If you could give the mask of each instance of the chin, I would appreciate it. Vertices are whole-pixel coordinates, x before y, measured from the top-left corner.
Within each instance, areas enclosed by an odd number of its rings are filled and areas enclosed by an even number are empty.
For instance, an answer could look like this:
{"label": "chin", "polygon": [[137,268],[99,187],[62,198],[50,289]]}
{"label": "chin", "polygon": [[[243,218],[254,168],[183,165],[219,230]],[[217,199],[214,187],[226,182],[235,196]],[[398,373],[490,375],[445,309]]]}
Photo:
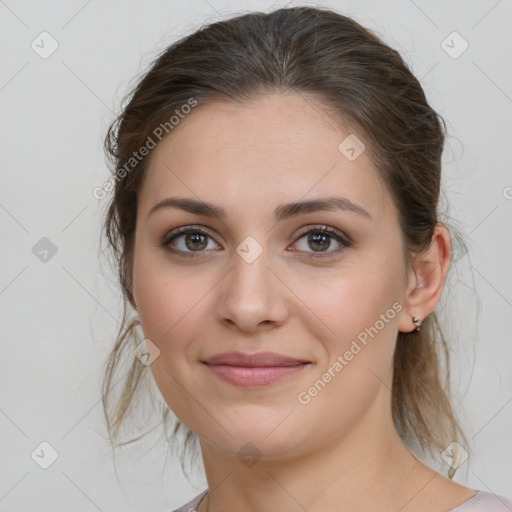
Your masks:
{"label": "chin", "polygon": [[[241,458],[247,455],[249,459],[252,457],[264,460],[280,460],[292,454],[297,455],[304,447],[304,443],[307,437],[307,432],[292,422],[287,425],[287,420],[283,421],[287,414],[282,415],[279,421],[264,419],[261,414],[250,415],[245,413],[237,422],[237,418],[218,420],[220,424],[226,426],[226,430],[219,426],[215,433],[212,432],[212,425],[210,421],[204,427],[205,436],[209,443],[214,443],[217,449]],[[197,432],[200,438],[202,429],[198,428]]]}

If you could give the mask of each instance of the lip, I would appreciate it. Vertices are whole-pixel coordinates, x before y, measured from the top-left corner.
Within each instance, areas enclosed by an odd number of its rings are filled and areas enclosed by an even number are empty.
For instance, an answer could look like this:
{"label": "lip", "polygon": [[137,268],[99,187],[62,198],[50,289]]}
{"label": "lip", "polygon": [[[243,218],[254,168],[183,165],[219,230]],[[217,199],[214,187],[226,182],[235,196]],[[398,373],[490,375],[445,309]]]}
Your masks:
{"label": "lip", "polygon": [[227,382],[240,387],[257,387],[266,386],[286,379],[302,371],[306,368],[310,366],[311,362],[271,352],[263,352],[252,354],[248,354],[240,352],[227,352],[215,356],[203,362],[214,375]]}
{"label": "lip", "polygon": [[304,370],[310,364],[304,363],[286,366],[249,367],[226,365],[206,365],[209,370],[216,376],[225,381],[239,387],[260,387],[269,385],[286,379]]}
{"label": "lip", "polygon": [[310,363],[310,361],[272,352],[261,352],[252,354],[234,351],[236,352],[227,352],[218,354],[204,361],[203,362],[209,365],[228,365],[242,367],[279,367],[294,366],[299,364]]}

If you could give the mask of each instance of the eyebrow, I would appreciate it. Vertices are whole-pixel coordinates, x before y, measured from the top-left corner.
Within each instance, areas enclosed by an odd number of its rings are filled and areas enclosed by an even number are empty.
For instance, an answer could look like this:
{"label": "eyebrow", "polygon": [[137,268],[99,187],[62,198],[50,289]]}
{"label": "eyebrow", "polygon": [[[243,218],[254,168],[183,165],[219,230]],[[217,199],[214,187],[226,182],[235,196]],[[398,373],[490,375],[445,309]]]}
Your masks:
{"label": "eyebrow", "polygon": [[[320,211],[333,211],[338,210],[356,213],[370,220],[372,216],[362,207],[346,198],[345,197],[329,197],[283,204],[276,207],[274,211],[274,217],[277,222],[306,213],[310,213]],[[221,220],[225,220],[227,216],[225,211],[222,207],[206,202],[190,198],[169,197],[159,202],[152,207],[148,213],[148,217],[157,211],[166,208],[177,208],[194,214],[216,218]]]}

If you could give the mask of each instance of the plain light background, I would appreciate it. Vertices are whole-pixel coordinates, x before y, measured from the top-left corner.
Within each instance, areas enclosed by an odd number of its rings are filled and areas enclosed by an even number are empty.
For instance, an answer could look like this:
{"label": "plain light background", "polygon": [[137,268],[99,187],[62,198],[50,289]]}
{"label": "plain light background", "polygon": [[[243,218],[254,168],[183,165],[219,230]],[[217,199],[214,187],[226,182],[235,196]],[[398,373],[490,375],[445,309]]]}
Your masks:
{"label": "plain light background", "polygon": [[[114,341],[120,310],[120,293],[105,263],[101,272],[98,242],[105,200],[96,200],[91,192],[109,177],[102,150],[102,139],[123,98],[157,52],[175,40],[198,29],[202,24],[252,10],[268,10],[286,5],[316,5],[304,2],[202,0],[176,1],[52,1],[0,0],[0,42],[2,49],[0,81],[1,155],[0,212],[1,231],[0,300],[1,322],[0,397],[0,511],[171,511],[207,488],[201,464],[189,483],[159,433],[130,448],[116,450],[116,465],[107,442],[100,399],[101,369]],[[453,364],[453,385],[460,398],[456,404],[473,452],[471,464],[462,465],[454,480],[490,492],[512,497],[512,321],[512,175],[510,155],[512,136],[512,39],[511,34],[512,4],[511,0],[447,1],[404,0],[382,1],[341,1],[319,2],[351,17],[371,29],[401,53],[423,85],[430,103],[446,120],[449,133],[444,160],[444,185],[452,219],[468,236],[469,252],[459,254],[445,302],[450,304],[449,325]],[[148,420],[148,428],[158,421],[157,415]],[[44,59],[54,43],[58,48]]]}

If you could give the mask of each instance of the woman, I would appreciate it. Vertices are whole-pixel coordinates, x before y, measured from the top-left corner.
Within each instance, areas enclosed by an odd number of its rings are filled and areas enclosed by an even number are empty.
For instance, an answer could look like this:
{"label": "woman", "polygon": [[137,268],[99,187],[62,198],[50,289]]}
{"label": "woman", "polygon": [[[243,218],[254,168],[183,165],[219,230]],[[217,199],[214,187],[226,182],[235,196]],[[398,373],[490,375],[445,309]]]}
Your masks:
{"label": "woman", "polygon": [[[329,10],[304,7],[249,14],[207,26],[167,48],[137,85],[126,107],[110,129],[105,144],[114,165],[111,186],[115,189],[104,226],[117,258],[124,295],[138,317],[130,323],[128,315],[110,359],[104,386],[104,403],[110,434],[118,432],[139,380],[150,369],[160,393],[191,441],[198,438],[209,488],[178,511],[327,510],[429,512],[512,509],[512,501],[451,481],[456,469],[466,460],[468,444],[452,410],[448,382],[442,379],[440,357],[448,352],[434,312],[441,296],[452,256],[449,228],[437,218],[444,133],[439,116],[428,104],[421,86],[397,53],[357,22]],[[130,376],[112,419],[108,411],[112,377],[122,350],[132,350],[138,344]],[[448,478],[433,470],[412,452],[441,456],[449,465]]]}

